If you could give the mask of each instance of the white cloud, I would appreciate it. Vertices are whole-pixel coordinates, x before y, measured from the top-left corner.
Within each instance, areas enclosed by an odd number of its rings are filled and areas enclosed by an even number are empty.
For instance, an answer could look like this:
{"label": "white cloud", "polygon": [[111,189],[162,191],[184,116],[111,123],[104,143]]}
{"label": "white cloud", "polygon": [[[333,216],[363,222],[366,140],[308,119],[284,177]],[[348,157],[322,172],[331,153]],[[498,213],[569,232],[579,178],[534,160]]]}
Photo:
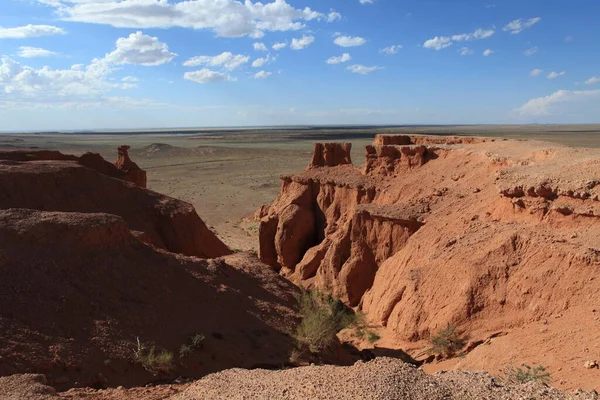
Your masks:
{"label": "white cloud", "polygon": [[58,55],[58,53],[48,50],[41,48],[31,47],[25,46],[21,46],[17,55],[23,58],[31,58],[48,57]]}
{"label": "white cloud", "polygon": [[255,68],[259,68],[270,62],[275,60],[275,57],[272,57],[270,54],[263,58],[258,58],[250,65]]}
{"label": "white cloud", "polygon": [[135,83],[139,82],[139,78],[132,76],[127,76],[121,79],[123,80],[121,81],[131,83]]}
{"label": "white cloud", "polygon": [[537,53],[538,49],[537,47],[533,47],[524,51],[523,54],[527,56],[530,56],[536,53]]}
{"label": "white cloud", "polygon": [[373,0],[359,0],[360,4],[372,4],[373,2]]}
{"label": "white cloud", "polygon": [[326,62],[328,64],[337,64],[346,62],[352,59],[349,53],[343,53],[342,56],[334,57],[329,58]]}
{"label": "white cloud", "polygon": [[469,41],[485,39],[491,37],[496,32],[492,29],[486,30],[482,29],[478,29],[471,33],[455,34],[457,35],[435,37],[426,41],[423,46],[426,48],[433,49],[437,51],[450,46],[455,42]]}
{"label": "white cloud", "polygon": [[223,37],[236,37],[249,35],[255,38],[263,37],[265,31],[287,31],[306,28],[305,22],[324,17],[322,13],[314,11],[307,7],[300,9],[295,8],[283,0],[275,0],[271,2],[228,0],[189,0],[185,1],[165,0],[37,0],[54,7],[57,15],[62,19],[68,21],[104,24],[122,28],[161,28],[178,27],[196,29],[208,29]]}
{"label": "white cloud", "polygon": [[193,67],[203,65],[214,67],[221,66],[228,70],[234,70],[249,62],[250,58],[251,57],[240,54],[235,55],[230,52],[224,52],[220,54],[215,56],[199,56],[193,57],[187,60],[182,65],[188,67]]}
{"label": "white cloud", "polygon": [[548,79],[554,79],[561,76],[566,74],[566,72],[564,71],[558,72],[554,72],[554,71],[550,73],[547,76]]}
{"label": "white cloud", "polygon": [[375,66],[371,67],[369,67],[362,65],[358,64],[356,65],[348,66],[347,69],[353,73],[364,75],[366,75],[379,69],[382,69],[382,67]]}
{"label": "white cloud", "polygon": [[510,34],[517,34],[528,28],[541,21],[541,17],[535,17],[524,21],[521,19],[514,20],[507,24],[502,30],[512,33]]}
{"label": "white cloud", "polygon": [[329,14],[327,16],[327,22],[329,23],[334,22],[338,20],[341,20],[342,18],[341,14],[333,9],[331,9]]}
{"label": "white cloud", "polygon": [[472,55],[473,53],[474,52],[467,47],[462,47],[460,50],[460,54],[461,56]]}
{"label": "white cloud", "polygon": [[30,24],[25,26],[10,28],[4,28],[0,27],[0,39],[20,39],[34,37],[57,35],[63,35],[67,32],[63,29],[55,26],[47,25],[32,25]]}
{"label": "white cloud", "polygon": [[269,51],[264,43],[256,42],[254,43],[253,44],[254,50],[259,51]]}
{"label": "white cloud", "polygon": [[365,39],[361,37],[339,36],[335,38],[334,43],[339,46],[344,47],[350,47],[361,46],[365,44],[366,40]]}
{"label": "white cloud", "polygon": [[450,46],[453,44],[450,38],[448,37],[438,37],[436,36],[435,38],[427,40],[424,44],[425,49],[426,48],[433,49],[437,51]]}
{"label": "white cloud", "polygon": [[283,42],[278,42],[274,44],[273,44],[272,48],[275,50],[280,50],[286,47],[287,47],[287,43]]}
{"label": "white cloud", "polygon": [[485,56],[489,56],[494,53],[494,51],[490,49],[486,49],[485,51],[484,49],[483,55]]}
{"label": "white cloud", "polygon": [[600,77],[598,77],[594,76],[587,80],[585,82],[586,85],[594,85],[600,83]]}
{"label": "white cloud", "polygon": [[119,38],[116,42],[116,49],[104,57],[103,61],[113,64],[119,65],[126,64],[131,64],[149,66],[155,66],[169,62],[178,55],[169,51],[167,44],[160,42],[157,37],[148,36],[139,31],[131,34],[126,38]]}
{"label": "white cloud", "polygon": [[382,49],[379,50],[380,53],[388,55],[392,55],[397,54],[399,50],[403,48],[403,46],[401,45],[391,45],[393,46],[386,47]]}
{"label": "white cloud", "polygon": [[529,76],[533,77],[537,77],[541,75],[543,72],[543,70],[541,69],[533,69],[529,74]]}
{"label": "white cloud", "polygon": [[290,48],[294,50],[300,50],[305,48],[311,45],[315,40],[314,36],[310,36],[304,35],[299,39],[293,38],[291,43]]}
{"label": "white cloud", "polygon": [[563,112],[560,107],[565,106],[569,103],[576,103],[580,105],[590,100],[600,99],[600,90],[574,91],[560,90],[548,96],[535,98],[530,100],[518,109],[515,111],[524,116],[549,116],[555,114],[559,114]]}
{"label": "white cloud", "polygon": [[220,72],[211,70],[206,68],[197,71],[189,72],[184,73],[184,79],[188,80],[202,84],[210,83],[231,81],[235,81],[236,79],[225,73]]}
{"label": "white cloud", "polygon": [[259,72],[253,75],[252,78],[253,79],[265,79],[272,75],[272,72],[263,71],[259,71]]}

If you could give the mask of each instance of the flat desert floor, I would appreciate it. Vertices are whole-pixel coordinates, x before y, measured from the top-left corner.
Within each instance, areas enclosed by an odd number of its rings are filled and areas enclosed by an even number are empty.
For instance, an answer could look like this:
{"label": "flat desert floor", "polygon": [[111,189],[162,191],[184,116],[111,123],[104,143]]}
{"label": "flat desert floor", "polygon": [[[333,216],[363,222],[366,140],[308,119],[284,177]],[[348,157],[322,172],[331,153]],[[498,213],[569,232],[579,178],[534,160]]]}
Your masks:
{"label": "flat desert floor", "polygon": [[129,145],[131,158],[148,173],[148,187],[158,192],[184,200],[194,205],[199,215],[223,240],[230,248],[237,250],[256,250],[258,243],[258,222],[245,220],[261,205],[271,203],[280,191],[280,176],[302,171],[310,161],[314,141],[353,143],[352,157],[355,164],[360,165],[364,162],[364,146],[371,143],[376,133],[400,134],[414,133],[450,135],[487,136],[504,138],[547,141],[570,146],[600,147],[600,125],[529,125],[525,126],[472,126],[346,127],[266,129],[200,129],[72,133],[0,133],[0,148],[9,149],[45,148],[78,155],[88,152],[98,152],[111,162],[117,159],[116,148],[120,145]]}

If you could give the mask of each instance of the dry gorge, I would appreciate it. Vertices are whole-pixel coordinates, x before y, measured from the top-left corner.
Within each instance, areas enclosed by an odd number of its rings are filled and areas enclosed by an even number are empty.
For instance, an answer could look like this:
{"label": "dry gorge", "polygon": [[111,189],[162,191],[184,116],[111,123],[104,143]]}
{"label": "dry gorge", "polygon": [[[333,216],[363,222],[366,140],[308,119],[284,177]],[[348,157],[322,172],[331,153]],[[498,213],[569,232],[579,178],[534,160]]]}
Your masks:
{"label": "dry gorge", "polygon": [[[99,154],[68,155],[55,150],[13,149],[0,151],[0,399],[307,399],[597,399],[600,384],[600,149],[576,148],[545,142],[483,137],[379,134],[363,151],[350,143],[318,142],[305,170],[281,177],[279,196],[238,222],[247,229],[257,251],[233,248],[206,220],[205,210],[152,190],[152,169],[143,170],[129,157],[130,147],[119,146],[116,163],[108,162]],[[298,344],[293,332],[300,321],[301,288],[327,294],[361,317],[369,338],[350,327],[340,330],[333,350],[320,360],[298,361],[289,358]],[[507,371],[542,366],[550,378],[518,384],[506,378]],[[452,330],[453,352],[432,350],[432,338]],[[355,165],[357,151],[365,158]]]}

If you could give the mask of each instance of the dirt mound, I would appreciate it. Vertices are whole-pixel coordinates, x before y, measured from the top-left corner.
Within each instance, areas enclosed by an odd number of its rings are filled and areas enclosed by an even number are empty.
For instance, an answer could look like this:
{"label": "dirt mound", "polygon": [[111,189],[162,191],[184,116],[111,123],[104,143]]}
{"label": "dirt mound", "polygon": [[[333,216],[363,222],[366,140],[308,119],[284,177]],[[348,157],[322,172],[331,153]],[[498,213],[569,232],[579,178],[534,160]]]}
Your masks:
{"label": "dirt mound", "polygon": [[[22,209],[0,210],[0,360],[0,375],[28,372],[43,373],[54,387],[63,388],[82,385],[109,386],[144,384],[156,379],[181,376],[196,377],[226,368],[236,367],[279,366],[287,361],[292,342],[286,331],[294,315],[296,287],[250,256],[236,255],[214,260],[203,260],[158,250],[142,242],[132,235],[125,220],[115,215],[82,213],[46,212]],[[154,345],[157,354],[164,349],[174,354],[170,368],[155,369],[150,361],[133,356],[143,346],[145,355]]]}
{"label": "dirt mound", "polygon": [[[76,161],[7,161],[29,159],[28,153],[19,152],[0,153],[0,209],[17,208],[27,208],[41,210],[93,213],[103,212],[120,216],[126,220],[130,229],[138,232],[144,240],[154,245],[174,252],[202,257],[219,257],[230,253],[229,249],[209,230],[190,204],[144,189],[105,174],[103,168],[121,171],[97,155],[91,154],[84,155]],[[34,152],[35,158],[47,153]]]}
{"label": "dirt mound", "polygon": [[48,386],[46,378],[42,375],[29,374],[15,375],[7,377],[0,377],[0,400],[48,400],[57,399],[58,397],[53,387]]}
{"label": "dirt mound", "polygon": [[367,363],[360,362],[351,367],[311,366],[279,371],[256,370],[252,371],[235,369],[222,372],[208,376],[196,382],[180,394],[173,396],[171,400],[232,399],[378,399],[384,400],[403,399],[420,400],[447,399],[468,400],[491,399],[506,400],[534,398],[545,399],[595,399],[594,394],[570,395],[548,388],[539,384],[531,384],[519,386],[505,386],[485,373],[448,373],[430,376],[410,365],[399,360],[388,358],[380,358]]}
{"label": "dirt mound", "polygon": [[[571,149],[544,143],[434,137],[434,145],[425,145],[430,138],[409,136],[411,143],[367,147],[367,167],[363,170],[350,166],[311,169],[284,179],[282,192],[260,224],[260,257],[297,283],[325,288],[351,306],[359,306],[373,323],[383,326],[389,345],[411,349],[414,356],[427,352],[429,338],[450,323],[469,336],[471,350],[499,335],[509,340],[531,324],[564,317],[578,327],[577,342],[566,340],[557,349],[555,341],[540,341],[532,336],[518,340],[511,359],[506,357],[478,359],[477,366],[496,373],[509,362],[548,365],[558,387],[598,387],[598,372],[583,367],[586,360],[600,359],[600,335],[597,327],[600,284],[595,272],[600,268],[600,204],[596,190],[600,181],[600,152],[593,150]],[[381,143],[405,143],[408,139],[378,138]],[[470,355],[459,365],[467,369]]]}

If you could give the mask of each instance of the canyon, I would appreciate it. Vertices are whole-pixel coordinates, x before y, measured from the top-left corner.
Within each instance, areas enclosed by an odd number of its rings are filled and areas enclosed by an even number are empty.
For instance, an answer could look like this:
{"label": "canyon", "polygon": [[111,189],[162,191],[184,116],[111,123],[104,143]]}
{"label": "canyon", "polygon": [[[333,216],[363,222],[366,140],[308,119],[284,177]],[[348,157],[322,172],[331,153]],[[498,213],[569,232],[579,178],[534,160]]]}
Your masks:
{"label": "canyon", "polygon": [[[355,166],[357,148],[351,143],[317,142],[305,170],[282,176],[278,198],[245,218],[248,228],[256,224],[257,253],[233,251],[206,225],[191,204],[150,190],[154,178],[129,158],[130,146],[119,146],[117,163],[110,163],[98,154],[69,155],[53,150],[27,149],[0,151],[0,329],[0,394],[24,399],[24,387],[49,398],[201,398],[257,396],[250,382],[261,380],[270,391],[290,390],[278,398],[310,397],[312,392],[301,384],[329,385],[354,376],[372,377],[357,383],[356,391],[394,399],[383,388],[395,375],[394,391],[416,398],[419,386],[432,388],[428,398],[512,398],[523,396],[546,398],[598,398],[591,392],[571,393],[578,388],[599,390],[600,370],[587,362],[600,359],[600,223],[600,151],[540,142],[481,137],[379,134],[364,149],[364,162]],[[395,359],[380,358],[348,367],[331,367],[329,384],[316,365],[283,371],[237,370],[289,366],[289,355],[294,345],[291,333],[297,317],[298,286],[319,289],[364,315],[369,327],[381,337],[373,344],[342,331],[339,339],[354,348],[354,358],[338,363],[354,363],[357,354],[393,354],[402,350],[415,360],[419,370]],[[202,350],[176,360],[170,374],[156,374],[131,360],[140,343],[176,352],[190,337],[203,335]],[[544,365],[552,375],[552,386],[571,392],[561,392],[538,385],[513,388],[493,380],[510,364]],[[452,324],[466,339],[459,358],[432,357],[428,351],[431,337]],[[438,373],[443,370],[486,370],[489,374],[462,372]],[[279,380],[294,382],[282,388]]]}

